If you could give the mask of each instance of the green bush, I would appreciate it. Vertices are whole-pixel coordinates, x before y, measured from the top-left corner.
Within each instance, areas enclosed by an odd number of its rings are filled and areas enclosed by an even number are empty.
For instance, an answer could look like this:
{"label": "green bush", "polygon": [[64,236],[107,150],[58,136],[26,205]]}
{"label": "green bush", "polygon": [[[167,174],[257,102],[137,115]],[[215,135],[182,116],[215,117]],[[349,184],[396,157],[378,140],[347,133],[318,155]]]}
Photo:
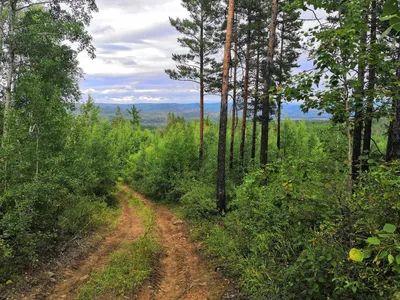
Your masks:
{"label": "green bush", "polygon": [[235,139],[234,169],[227,168],[227,185],[228,213],[224,216],[216,216],[215,191],[218,128],[211,123],[206,126],[206,154],[201,169],[197,163],[198,123],[186,123],[180,119],[170,124],[166,132],[156,132],[147,144],[129,158],[125,173],[126,179],[141,192],[157,199],[165,199],[179,202],[184,215],[194,227],[193,234],[204,242],[208,254],[215,257],[228,274],[238,279],[242,292],[252,299],[389,299],[394,296],[398,277],[388,261],[378,266],[368,259],[366,265],[356,264],[349,259],[349,252],[352,248],[363,249],[367,246],[364,237],[369,236],[386,223],[399,225],[399,172],[397,164],[392,166],[371,162],[370,172],[362,174],[350,193],[347,184],[345,133],[341,126],[333,127],[327,123],[309,123],[286,120],[282,127],[282,151],[277,159],[275,140],[274,122],[271,122],[270,161],[267,172],[261,171],[251,162],[248,142],[246,148],[245,163],[243,167],[239,166],[239,134]]}
{"label": "green bush", "polygon": [[188,192],[185,193],[180,199],[184,213],[186,217],[192,220],[197,220],[206,219],[217,214],[216,204],[214,199],[215,189],[212,185],[201,182],[193,179],[194,180],[187,180],[184,186],[186,187],[190,187]]}
{"label": "green bush", "polygon": [[[54,127],[47,134],[43,142],[38,144],[23,132],[16,130],[11,136],[16,139],[10,144],[18,147],[19,151],[11,151],[7,157],[9,162],[7,172],[0,174],[2,181],[7,183],[7,187],[0,194],[0,283],[5,282],[27,265],[34,265],[42,255],[53,255],[59,247],[76,235],[83,235],[115,218],[115,205],[117,200],[114,194],[118,175],[117,168],[119,168],[118,159],[114,152],[116,146],[112,128],[108,122],[100,119],[90,103],[83,107],[84,114],[74,118],[65,111],[60,119],[50,119]],[[24,140],[25,143],[19,144],[19,140]]]}
{"label": "green bush", "polygon": [[169,126],[167,131],[161,136],[155,139],[152,145],[142,149],[137,153],[130,156],[126,173],[127,181],[134,185],[139,191],[156,199],[173,200],[177,199],[182,195],[177,194],[179,187],[179,181],[187,176],[186,174],[198,168],[198,149],[197,132],[198,124],[194,122],[188,124],[179,122]]}

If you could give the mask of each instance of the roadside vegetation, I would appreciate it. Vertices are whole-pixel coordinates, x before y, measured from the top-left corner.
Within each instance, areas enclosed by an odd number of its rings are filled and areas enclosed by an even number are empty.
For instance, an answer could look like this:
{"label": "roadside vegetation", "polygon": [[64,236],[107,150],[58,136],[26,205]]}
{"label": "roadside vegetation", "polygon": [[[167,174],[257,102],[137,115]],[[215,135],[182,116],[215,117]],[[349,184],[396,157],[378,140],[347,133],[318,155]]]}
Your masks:
{"label": "roadside vegetation", "polygon": [[[215,163],[217,152],[218,127],[214,124],[206,125],[206,135],[204,166],[200,169],[196,159],[199,142],[196,134],[199,128],[198,122],[187,123],[182,119],[172,118],[165,132],[148,139],[154,141],[129,157],[124,179],[139,191],[157,201],[169,201],[178,205],[178,210],[190,221],[194,236],[204,242],[206,253],[214,257],[227,273],[240,282],[243,293],[254,299],[322,299],[329,297],[352,299],[386,299],[397,292],[397,276],[393,268],[395,264],[386,258],[391,252],[395,258],[395,234],[386,237],[386,242],[372,248],[366,239],[383,228],[386,223],[398,224],[397,203],[399,199],[398,164],[382,165],[380,152],[385,150],[385,137],[381,135],[372,136],[380,148],[373,147],[370,172],[362,175],[350,198],[346,181],[346,142],[345,128],[331,123],[310,123],[285,120],[282,126],[282,152],[279,158],[273,139],[271,143],[269,174],[259,169],[248,154],[244,168],[240,167],[239,144],[235,150],[235,167],[228,172],[227,183],[229,188],[227,213],[219,217],[215,204]],[[361,263],[349,259],[350,250],[357,247],[370,250],[370,256]],[[384,129],[383,123],[375,123],[373,132],[379,132]],[[270,135],[275,138],[276,123],[272,122]],[[245,151],[250,154],[250,147]]]}
{"label": "roadside vegetation", "polygon": [[[102,119],[92,97],[80,106],[79,114],[73,112],[81,96],[79,83],[82,73],[78,66],[77,54],[85,50],[93,59],[95,54],[87,28],[97,7],[94,0],[53,0],[42,2],[8,0],[0,2],[1,113],[0,192],[0,287],[11,285],[28,268],[35,268],[49,256],[58,256],[71,241],[111,223],[118,211],[117,182],[128,184],[155,201],[168,201],[178,206],[192,226],[195,237],[203,241],[206,253],[214,257],[228,274],[238,281],[243,295],[251,299],[368,299],[399,299],[400,279],[399,225],[400,221],[400,38],[400,11],[398,0],[311,0],[205,1],[181,0],[189,19],[170,19],[171,25],[184,36],[178,40],[183,49],[172,56],[178,67],[165,71],[174,80],[190,81],[199,86],[200,117],[198,121],[187,122],[184,117],[169,113],[166,127],[152,130],[140,128],[140,113],[134,105],[127,111],[129,118],[119,108],[113,120]],[[102,270],[98,270],[80,292],[80,299],[132,295],[152,272],[152,264],[160,250],[152,231],[155,216],[137,198],[128,199],[144,220],[147,234],[135,243],[127,243],[114,253],[109,264]],[[295,122],[282,116],[282,103],[301,100],[303,111],[316,110],[331,115],[330,122]],[[207,93],[222,95],[219,124],[213,123],[203,112]],[[303,51],[307,49],[310,70],[297,65]],[[216,55],[224,50],[224,61],[218,61]],[[304,18],[301,12],[310,12],[313,19]],[[314,26],[305,27],[304,22],[314,21]]]}

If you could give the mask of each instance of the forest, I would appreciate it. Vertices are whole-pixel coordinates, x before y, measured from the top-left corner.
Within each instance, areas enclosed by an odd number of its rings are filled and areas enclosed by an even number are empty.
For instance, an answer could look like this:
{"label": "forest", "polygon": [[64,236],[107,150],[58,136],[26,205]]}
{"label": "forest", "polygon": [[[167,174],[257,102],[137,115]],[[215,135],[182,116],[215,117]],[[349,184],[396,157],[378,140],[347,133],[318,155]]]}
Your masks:
{"label": "forest", "polygon": [[[143,236],[135,241],[120,237],[124,241],[111,249],[103,269],[83,274],[69,294],[48,294],[43,299],[151,299],[141,296],[147,281],[159,288],[153,299],[233,299],[218,294],[223,280],[204,284],[203,290],[218,290],[217,296],[188,297],[192,291],[201,291],[203,283],[193,289],[193,280],[179,297],[163,287],[184,271],[167,268],[169,251],[178,251],[173,242],[165,245],[163,226],[185,226],[188,238],[181,238],[185,251],[192,253],[196,242],[200,258],[235,284],[235,299],[400,299],[400,5],[397,0],[181,0],[188,13],[188,18],[170,18],[170,25],[180,33],[179,48],[172,56],[177,68],[164,70],[172,80],[192,82],[198,89],[200,113],[197,119],[189,121],[173,112],[169,113],[166,126],[148,129],[141,125],[141,111],[133,105],[125,111],[118,110],[112,119],[102,117],[94,95],[84,99],[79,85],[84,73],[78,62],[78,54],[83,52],[95,60],[96,52],[88,27],[98,8],[94,0],[0,0],[0,53],[1,75],[0,136],[0,299],[32,299],[23,287],[27,272],[39,273],[50,259],[57,259],[99,232],[107,232],[118,226],[140,231]],[[303,111],[317,110],[330,115],[330,121],[296,121],[282,116],[282,104],[299,101]],[[208,118],[204,112],[206,94],[221,96],[218,122]],[[127,210],[139,218],[123,219]],[[159,264],[167,271],[157,273]],[[303,61],[311,62],[311,68],[305,67]],[[128,222],[142,220],[143,225]]]}

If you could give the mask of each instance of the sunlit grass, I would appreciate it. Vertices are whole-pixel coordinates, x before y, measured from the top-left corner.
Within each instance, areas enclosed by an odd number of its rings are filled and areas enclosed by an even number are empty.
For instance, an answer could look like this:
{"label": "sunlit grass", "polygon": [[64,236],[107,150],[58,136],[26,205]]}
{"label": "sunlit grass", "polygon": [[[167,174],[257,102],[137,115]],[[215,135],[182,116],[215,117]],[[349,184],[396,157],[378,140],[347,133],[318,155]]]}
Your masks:
{"label": "sunlit grass", "polygon": [[115,297],[124,296],[132,296],[146,279],[149,277],[152,271],[152,265],[160,250],[159,245],[152,236],[148,235],[139,239],[137,242],[124,244],[121,248],[113,254],[110,262],[105,269],[94,273],[91,278],[79,292],[77,299],[93,299],[97,296]]}
{"label": "sunlit grass", "polygon": [[77,298],[79,300],[93,299],[98,296],[116,298],[126,296],[131,297],[151,274],[153,270],[154,263],[157,259],[161,249],[156,239],[152,233],[152,228],[155,223],[155,217],[153,211],[149,208],[141,201],[129,193],[120,188],[119,190],[129,202],[131,206],[135,208],[137,214],[142,217],[146,229],[144,236],[137,241],[132,243],[124,243],[121,248],[114,253],[108,265],[103,269],[92,274],[89,280],[82,288],[79,292]]}

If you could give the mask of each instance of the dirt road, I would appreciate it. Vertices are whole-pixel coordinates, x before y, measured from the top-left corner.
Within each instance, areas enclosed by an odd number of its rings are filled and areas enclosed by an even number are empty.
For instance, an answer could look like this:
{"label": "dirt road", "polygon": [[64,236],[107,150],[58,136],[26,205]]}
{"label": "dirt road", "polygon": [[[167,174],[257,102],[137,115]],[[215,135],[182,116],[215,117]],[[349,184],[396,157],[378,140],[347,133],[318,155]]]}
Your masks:
{"label": "dirt road", "polygon": [[201,259],[196,250],[197,246],[190,241],[184,229],[184,223],[173,215],[170,210],[161,205],[155,205],[134,191],[129,190],[138,198],[155,211],[156,217],[156,228],[160,243],[163,249],[163,254],[160,261],[159,266],[155,273],[148,283],[143,286],[141,292],[137,295],[137,299],[142,300],[165,300],[188,299],[195,299],[199,300],[206,299],[223,299],[224,296],[228,289],[228,284],[219,273],[215,272],[208,263]]}
{"label": "dirt road", "polygon": [[53,300],[66,299],[75,299],[76,293],[89,279],[91,272],[104,268],[110,260],[112,253],[118,249],[124,241],[136,241],[144,234],[145,228],[142,218],[137,215],[132,207],[128,203],[126,196],[132,194],[155,212],[156,222],[154,228],[155,234],[162,248],[162,254],[159,262],[154,263],[156,267],[151,277],[140,289],[134,299],[145,300],[168,300],[189,299],[202,300],[213,299],[217,300],[226,299],[227,291],[233,287],[204,260],[198,255],[197,245],[190,241],[185,230],[185,223],[175,217],[169,209],[164,206],[154,204],[128,187],[123,185],[124,193],[117,194],[121,201],[122,213],[119,223],[113,231],[107,234],[94,250],[86,258],[77,260],[62,269],[53,277],[52,284],[39,284],[29,292],[13,296],[7,299],[28,299],[36,300],[49,299]]}

